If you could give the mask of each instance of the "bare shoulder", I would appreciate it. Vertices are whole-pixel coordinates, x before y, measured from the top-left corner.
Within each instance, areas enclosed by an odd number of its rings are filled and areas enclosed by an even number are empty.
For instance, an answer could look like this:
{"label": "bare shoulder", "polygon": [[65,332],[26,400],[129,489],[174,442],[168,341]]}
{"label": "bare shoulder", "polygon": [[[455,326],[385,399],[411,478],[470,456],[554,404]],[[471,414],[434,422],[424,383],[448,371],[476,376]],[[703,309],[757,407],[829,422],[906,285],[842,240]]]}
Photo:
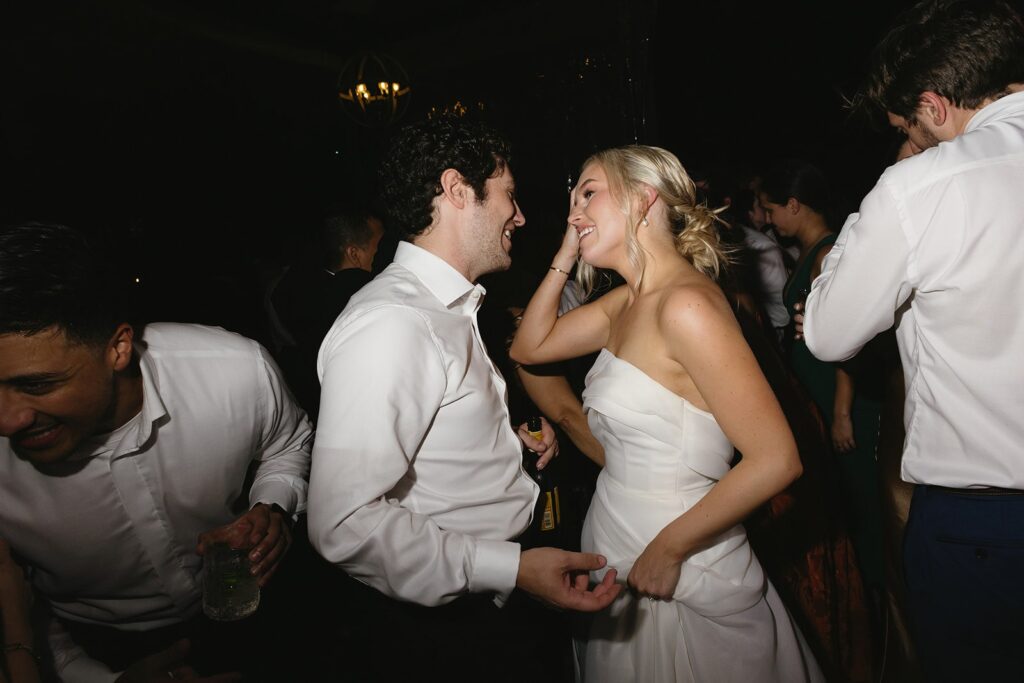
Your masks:
{"label": "bare shoulder", "polygon": [[680,335],[685,337],[736,325],[735,317],[727,300],[720,289],[709,281],[695,281],[677,285],[664,293],[658,313],[659,325],[669,339],[678,339]]}
{"label": "bare shoulder", "polygon": [[811,275],[812,279],[816,278],[821,272],[823,263],[826,257],[832,249],[832,244],[823,247],[818,251],[812,264]]}

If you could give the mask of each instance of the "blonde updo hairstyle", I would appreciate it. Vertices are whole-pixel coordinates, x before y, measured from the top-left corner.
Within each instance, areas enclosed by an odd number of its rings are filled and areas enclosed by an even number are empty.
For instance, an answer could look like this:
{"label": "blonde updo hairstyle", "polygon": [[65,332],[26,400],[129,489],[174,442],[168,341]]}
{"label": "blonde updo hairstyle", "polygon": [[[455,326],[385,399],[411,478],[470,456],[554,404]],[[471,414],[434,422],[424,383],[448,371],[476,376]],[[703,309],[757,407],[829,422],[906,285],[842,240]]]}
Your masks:
{"label": "blonde updo hairstyle", "polygon": [[[627,258],[640,274],[640,287],[646,262],[644,251],[637,238],[637,232],[645,217],[650,222],[655,217],[645,213],[647,201],[643,186],[652,187],[662,200],[668,226],[673,236],[676,250],[697,269],[714,279],[728,262],[728,256],[719,239],[715,223],[721,221],[716,211],[697,201],[696,186],[674,154],[659,147],[633,145],[600,151],[587,159],[582,168],[594,163],[599,164],[606,174],[610,193],[627,217],[626,236]],[[593,290],[596,277],[595,268],[579,259],[577,271],[577,284],[583,295],[588,296]]]}

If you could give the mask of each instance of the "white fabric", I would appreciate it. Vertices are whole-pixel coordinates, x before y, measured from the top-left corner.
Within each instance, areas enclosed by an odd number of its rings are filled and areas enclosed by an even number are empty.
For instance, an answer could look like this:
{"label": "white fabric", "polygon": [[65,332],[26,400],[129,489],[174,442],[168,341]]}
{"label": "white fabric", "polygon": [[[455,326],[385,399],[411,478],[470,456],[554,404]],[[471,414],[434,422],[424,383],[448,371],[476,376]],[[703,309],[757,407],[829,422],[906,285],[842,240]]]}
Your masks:
{"label": "white fabric", "polygon": [[873,336],[895,324],[907,389],[905,412],[906,437],[901,475],[910,482],[963,488],[989,486],[1024,489],[1024,306],[1024,92],[1003,97],[975,114],[962,135],[891,166],[844,227],[808,297],[804,333],[809,350],[824,361],[850,358]]}
{"label": "white fabric", "polygon": [[485,293],[432,253],[402,241],[392,264],[352,298],[321,345],[318,368],[322,384],[320,417],[313,457],[308,523],[311,541],[321,555],[358,579],[392,597],[427,605],[443,604],[467,592],[494,592],[499,602],[515,588],[520,546],[507,540],[518,536],[529,524],[539,487],[522,470],[521,443],[510,425],[505,382],[488,357],[477,327],[476,313]]}
{"label": "white fabric", "polygon": [[582,298],[576,281],[571,278],[567,278],[567,282],[563,287],[560,297],[559,305],[557,315],[561,316],[570,311],[581,306],[584,302]]}
{"label": "white fabric", "polygon": [[744,234],[743,243],[753,254],[761,289],[762,303],[773,328],[785,328],[791,319],[783,301],[783,292],[788,276],[780,246],[769,236],[745,226],[741,226]]}
{"label": "white fabric", "polygon": [[[180,622],[197,614],[201,607],[201,557],[194,552],[198,535],[236,519],[232,504],[241,495],[248,468],[255,459],[259,461],[248,503],[277,504],[292,514],[305,508],[311,427],[304,413],[292,400],[276,367],[256,342],[218,328],[166,323],[148,325],[136,350],[143,378],[142,412],[120,428],[83,445],[60,475],[43,473],[14,454],[7,439],[0,440],[0,532],[29,564],[33,585],[47,598],[54,614],[75,621],[112,626],[126,630],[148,630]],[[70,666],[61,674],[65,681],[103,680],[92,674],[75,675],[74,663],[95,671],[95,665],[69,649],[72,643],[55,628],[51,640],[56,662]]]}
{"label": "white fabric", "polygon": [[[648,683],[675,681],[795,682],[823,680],[819,668],[749,546],[744,529],[739,524],[723,533],[710,547],[687,558],[683,564],[673,600],[652,602],[624,591],[607,611],[595,613],[585,647],[583,670],[585,682]],[[602,349],[588,376],[583,400],[592,432],[604,446],[606,461],[583,529],[582,550],[604,554],[624,581],[638,555],[664,527],[695,505],[728,470],[735,451],[711,414],[698,409],[627,362]],[[607,569],[592,574],[597,581]]]}

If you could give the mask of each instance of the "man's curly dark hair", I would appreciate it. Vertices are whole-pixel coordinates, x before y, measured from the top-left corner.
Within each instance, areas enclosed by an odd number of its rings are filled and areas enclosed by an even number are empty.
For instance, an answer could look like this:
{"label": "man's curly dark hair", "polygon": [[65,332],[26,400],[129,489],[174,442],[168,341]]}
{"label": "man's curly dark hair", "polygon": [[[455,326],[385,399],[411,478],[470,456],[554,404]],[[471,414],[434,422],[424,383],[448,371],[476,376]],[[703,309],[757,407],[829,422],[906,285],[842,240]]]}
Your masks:
{"label": "man's curly dark hair", "polygon": [[478,201],[486,199],[486,181],[510,164],[509,144],[495,130],[483,123],[466,121],[452,116],[443,116],[406,126],[393,139],[380,168],[380,194],[390,229],[395,231],[401,239],[410,240],[424,232],[433,220],[433,199],[441,193],[440,176],[448,168],[458,171],[473,190]]}

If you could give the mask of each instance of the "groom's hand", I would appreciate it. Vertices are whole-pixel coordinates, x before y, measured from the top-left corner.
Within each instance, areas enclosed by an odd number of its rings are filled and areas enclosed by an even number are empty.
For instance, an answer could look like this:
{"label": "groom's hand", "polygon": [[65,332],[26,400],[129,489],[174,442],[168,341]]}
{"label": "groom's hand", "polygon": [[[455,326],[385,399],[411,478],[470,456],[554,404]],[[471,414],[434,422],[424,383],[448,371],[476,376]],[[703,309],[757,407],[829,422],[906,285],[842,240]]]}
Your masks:
{"label": "groom's hand", "polygon": [[576,553],[553,548],[537,548],[521,552],[516,586],[536,597],[558,608],[589,612],[602,610],[615,599],[623,587],[615,582],[616,572],[613,568],[607,572],[600,584],[589,589],[589,572],[603,568],[607,562],[603,556],[590,553]]}

